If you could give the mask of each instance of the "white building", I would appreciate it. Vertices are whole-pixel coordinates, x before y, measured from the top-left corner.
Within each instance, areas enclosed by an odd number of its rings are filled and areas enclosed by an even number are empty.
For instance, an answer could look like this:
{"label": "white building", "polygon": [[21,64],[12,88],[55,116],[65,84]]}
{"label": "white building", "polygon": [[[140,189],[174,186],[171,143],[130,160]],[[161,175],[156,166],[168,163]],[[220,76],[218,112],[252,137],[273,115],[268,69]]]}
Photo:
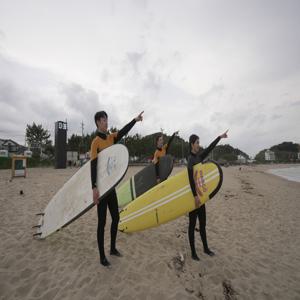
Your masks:
{"label": "white building", "polygon": [[247,161],[246,157],[245,157],[242,155],[238,155],[237,158],[238,163],[240,163],[245,164]]}
{"label": "white building", "polygon": [[1,149],[0,152],[0,157],[8,157],[8,150]]}
{"label": "white building", "polygon": [[73,163],[77,162],[78,158],[78,152],[74,151],[67,151],[67,161],[71,161]]}
{"label": "white building", "polygon": [[25,150],[24,152],[24,156],[30,158],[32,157],[32,151],[28,150]]}
{"label": "white building", "polygon": [[265,160],[268,161],[274,161],[275,159],[275,153],[272,151],[268,149],[268,150],[265,151]]}

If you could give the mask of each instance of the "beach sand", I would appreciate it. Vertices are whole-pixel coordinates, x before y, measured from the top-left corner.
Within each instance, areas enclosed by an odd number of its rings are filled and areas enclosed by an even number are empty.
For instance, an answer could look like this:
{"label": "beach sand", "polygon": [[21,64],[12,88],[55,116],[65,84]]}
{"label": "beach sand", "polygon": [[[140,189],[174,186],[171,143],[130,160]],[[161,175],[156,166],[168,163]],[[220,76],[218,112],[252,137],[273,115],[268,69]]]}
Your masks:
{"label": "beach sand", "polygon": [[[208,244],[217,256],[211,257],[204,254],[199,233],[195,232],[196,245],[200,262],[191,260],[187,234],[188,218],[184,216],[174,221],[156,228],[133,234],[118,233],[117,248],[123,253],[123,258],[109,257],[110,233],[110,217],[108,212],[105,239],[107,256],[113,266],[109,269],[100,265],[96,238],[97,218],[95,207],[67,227],[44,240],[36,240],[31,237],[34,231],[31,227],[37,224],[38,218],[35,214],[43,211],[53,195],[77,169],[56,170],[51,168],[28,169],[28,178],[16,178],[10,183],[10,170],[0,170],[0,299],[143,299],[300,299],[300,183],[292,182],[264,172],[271,166],[242,166],[241,170],[237,167],[223,168],[224,181],[220,191],[206,206]],[[141,167],[130,167],[125,179],[138,171]],[[181,169],[174,168],[173,174]]]}

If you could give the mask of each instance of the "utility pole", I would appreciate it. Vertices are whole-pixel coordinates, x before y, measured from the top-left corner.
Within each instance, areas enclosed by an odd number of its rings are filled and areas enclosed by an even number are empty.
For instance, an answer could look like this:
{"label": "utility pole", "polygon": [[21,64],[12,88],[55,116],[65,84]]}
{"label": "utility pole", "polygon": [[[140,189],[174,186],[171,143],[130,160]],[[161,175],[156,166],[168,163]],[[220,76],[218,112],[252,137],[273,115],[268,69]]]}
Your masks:
{"label": "utility pole", "polygon": [[181,141],[181,145],[182,155],[182,161],[183,159],[183,138]]}
{"label": "utility pole", "polygon": [[82,120],[81,124],[82,134],[82,138],[83,136],[84,124]]}
{"label": "utility pole", "polygon": [[82,120],[81,124],[82,136],[82,143],[84,154],[86,151],[85,152],[86,148],[85,150],[84,139],[84,124]]}

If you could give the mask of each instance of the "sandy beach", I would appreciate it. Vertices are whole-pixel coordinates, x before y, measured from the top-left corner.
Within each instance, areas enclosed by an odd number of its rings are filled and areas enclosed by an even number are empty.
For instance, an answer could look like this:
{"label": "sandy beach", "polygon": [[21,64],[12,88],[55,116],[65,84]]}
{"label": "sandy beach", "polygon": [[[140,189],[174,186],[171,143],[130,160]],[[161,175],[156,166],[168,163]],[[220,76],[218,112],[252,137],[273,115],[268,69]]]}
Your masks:
{"label": "sandy beach", "polygon": [[[204,254],[199,233],[195,232],[197,251],[201,262],[191,260],[187,234],[188,218],[184,216],[172,222],[147,231],[131,234],[118,233],[117,246],[122,254],[123,258],[109,257],[110,231],[110,218],[108,213],[105,238],[107,256],[113,266],[109,269],[100,266],[96,237],[97,219],[95,207],[66,228],[41,241],[31,238],[34,231],[31,227],[37,223],[36,213],[42,212],[52,197],[77,169],[56,170],[52,168],[28,169],[28,178],[17,178],[10,182],[10,170],[0,170],[0,299],[129,299],[300,299],[300,183],[289,181],[265,172],[268,168],[283,167],[278,166],[247,166],[223,168],[224,180],[221,189],[214,199],[207,203],[207,231],[209,247],[217,254],[213,258]],[[130,167],[124,180],[139,170],[142,167]],[[181,169],[174,168],[173,175]]]}

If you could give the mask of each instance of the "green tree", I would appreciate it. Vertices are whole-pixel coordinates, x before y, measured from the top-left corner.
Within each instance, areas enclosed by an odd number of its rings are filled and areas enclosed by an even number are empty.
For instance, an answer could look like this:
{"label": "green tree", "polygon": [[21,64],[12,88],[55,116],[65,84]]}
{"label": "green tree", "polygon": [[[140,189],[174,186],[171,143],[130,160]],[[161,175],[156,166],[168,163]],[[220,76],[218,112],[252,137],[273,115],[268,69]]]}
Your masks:
{"label": "green tree", "polygon": [[76,151],[80,152],[80,147],[82,143],[82,136],[77,135],[73,134],[72,135],[69,139],[68,137],[67,147],[68,151]]}
{"label": "green tree", "polygon": [[39,152],[47,145],[51,144],[51,141],[49,141],[50,135],[48,131],[43,128],[41,124],[37,125],[36,125],[34,121],[32,125],[27,124],[26,131],[26,140],[30,146],[31,147],[33,148],[34,153],[36,148],[38,153]]}

